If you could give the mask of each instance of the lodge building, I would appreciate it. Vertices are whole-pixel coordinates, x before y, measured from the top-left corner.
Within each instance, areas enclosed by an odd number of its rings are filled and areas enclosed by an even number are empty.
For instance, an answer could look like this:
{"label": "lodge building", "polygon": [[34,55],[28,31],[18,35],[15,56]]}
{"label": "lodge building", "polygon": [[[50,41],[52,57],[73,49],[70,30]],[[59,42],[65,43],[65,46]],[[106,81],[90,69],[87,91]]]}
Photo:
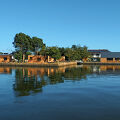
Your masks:
{"label": "lodge building", "polygon": [[120,62],[120,52],[105,52],[101,54],[100,62],[106,63],[107,62]]}
{"label": "lodge building", "polygon": [[104,49],[102,50],[87,50],[90,52],[91,56],[91,62],[95,62],[108,63],[116,63],[120,62],[120,52],[112,52],[108,50]]}

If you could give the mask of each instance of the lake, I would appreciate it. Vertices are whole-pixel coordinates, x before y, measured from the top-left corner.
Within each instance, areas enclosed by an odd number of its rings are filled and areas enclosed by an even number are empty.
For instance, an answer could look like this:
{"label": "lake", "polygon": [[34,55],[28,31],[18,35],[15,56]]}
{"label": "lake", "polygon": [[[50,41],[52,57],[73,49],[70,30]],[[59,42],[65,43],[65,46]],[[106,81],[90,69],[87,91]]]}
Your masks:
{"label": "lake", "polygon": [[70,67],[50,68],[30,68],[0,67],[0,120],[120,120],[120,66],[68,66]]}

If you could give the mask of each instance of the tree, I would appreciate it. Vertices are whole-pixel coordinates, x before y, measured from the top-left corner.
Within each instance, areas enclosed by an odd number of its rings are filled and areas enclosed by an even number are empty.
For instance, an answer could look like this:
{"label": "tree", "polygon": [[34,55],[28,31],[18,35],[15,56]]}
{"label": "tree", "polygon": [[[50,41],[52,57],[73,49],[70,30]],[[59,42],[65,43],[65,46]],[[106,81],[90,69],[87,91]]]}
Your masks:
{"label": "tree", "polygon": [[83,60],[85,58],[89,57],[89,53],[86,46],[82,47],[79,45],[72,45],[72,47],[70,48],[66,48],[65,51],[65,55],[66,57],[69,61],[74,60]]}
{"label": "tree", "polygon": [[71,48],[66,48],[65,53],[66,59],[70,61],[70,60],[74,59],[72,58],[73,52]]}
{"label": "tree", "polygon": [[59,50],[58,47],[47,47],[46,51],[46,55],[48,55],[55,59],[56,60],[60,59],[61,55]]}
{"label": "tree", "polygon": [[26,52],[29,50],[31,50],[31,46],[30,43],[31,39],[30,36],[27,35],[23,33],[18,33],[17,35],[16,33],[13,44],[17,51],[20,50],[22,52],[23,58],[23,63],[24,61]]}
{"label": "tree", "polygon": [[72,47],[71,48],[75,50],[79,47],[76,45],[72,45]]}
{"label": "tree", "polygon": [[42,39],[37,37],[32,37],[31,41],[30,42],[31,47],[31,51],[35,52],[37,55],[38,53],[42,48],[42,47],[46,45],[44,44]]}
{"label": "tree", "polygon": [[41,55],[46,56],[46,45],[44,43],[41,49],[38,54]]}
{"label": "tree", "polygon": [[0,56],[1,55],[4,53],[0,52]]}
{"label": "tree", "polygon": [[14,58],[18,60],[18,62],[22,62],[22,51],[18,50],[20,51],[13,52],[13,54]]}
{"label": "tree", "polygon": [[20,50],[22,52],[23,58],[23,63],[26,56],[27,59],[27,52],[33,52],[37,54],[38,54],[38,53],[42,48],[42,47],[46,45],[44,43],[43,45],[43,40],[40,38],[36,37],[32,37],[32,38],[29,36],[23,33],[18,33],[17,35],[16,33],[13,44],[17,52],[18,51]]}
{"label": "tree", "polygon": [[79,45],[73,45],[71,49],[73,50],[73,58],[72,56],[73,60],[78,60],[82,59],[81,55],[82,51],[82,47]]}
{"label": "tree", "polygon": [[29,52],[26,52],[25,60],[26,59],[28,59],[28,55],[31,55],[31,52],[27,51]]}
{"label": "tree", "polygon": [[90,52],[89,54],[87,46],[84,46],[83,49],[83,55],[84,53],[83,58],[88,58],[90,56]]}
{"label": "tree", "polygon": [[59,48],[59,50],[61,54],[61,56],[65,56],[66,49],[63,47],[61,48]]}

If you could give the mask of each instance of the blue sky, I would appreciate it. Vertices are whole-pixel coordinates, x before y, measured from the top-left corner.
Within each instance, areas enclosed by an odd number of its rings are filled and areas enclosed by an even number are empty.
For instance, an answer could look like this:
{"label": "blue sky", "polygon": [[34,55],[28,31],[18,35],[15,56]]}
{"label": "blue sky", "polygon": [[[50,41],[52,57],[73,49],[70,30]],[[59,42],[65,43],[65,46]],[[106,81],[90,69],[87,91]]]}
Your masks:
{"label": "blue sky", "polygon": [[0,0],[0,51],[5,52],[10,52],[14,49],[12,43],[14,39],[15,34],[21,32],[22,32],[31,36],[36,36],[42,38],[47,45],[48,46],[52,46],[69,47],[73,44],[80,44],[81,46],[86,45],[90,49],[108,49],[112,51],[120,51],[120,0]]}

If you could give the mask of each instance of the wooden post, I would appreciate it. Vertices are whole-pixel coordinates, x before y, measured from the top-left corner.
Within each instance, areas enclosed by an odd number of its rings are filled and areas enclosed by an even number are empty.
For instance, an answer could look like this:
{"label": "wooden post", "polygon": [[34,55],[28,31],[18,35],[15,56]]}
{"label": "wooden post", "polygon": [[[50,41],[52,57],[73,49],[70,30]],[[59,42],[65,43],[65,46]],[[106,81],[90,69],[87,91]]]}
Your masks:
{"label": "wooden post", "polygon": [[25,59],[25,55],[23,53],[23,63]]}
{"label": "wooden post", "polygon": [[116,62],[115,59],[116,58],[113,58],[113,62]]}
{"label": "wooden post", "polygon": [[50,58],[48,55],[48,61],[49,63],[49,58]]}

